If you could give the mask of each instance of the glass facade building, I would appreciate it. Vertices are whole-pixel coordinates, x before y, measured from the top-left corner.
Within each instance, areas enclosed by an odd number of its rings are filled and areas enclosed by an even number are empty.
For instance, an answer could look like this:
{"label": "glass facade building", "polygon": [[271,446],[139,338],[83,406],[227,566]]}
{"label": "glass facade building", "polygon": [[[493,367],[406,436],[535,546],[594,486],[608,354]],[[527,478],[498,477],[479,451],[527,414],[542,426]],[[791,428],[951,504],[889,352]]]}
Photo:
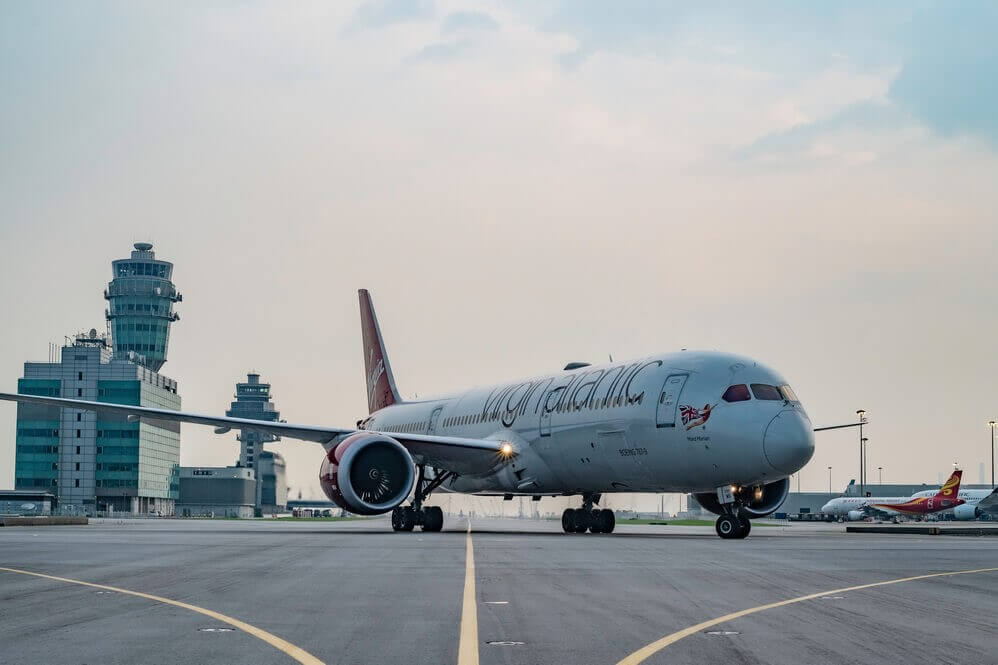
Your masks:
{"label": "glass facade building", "polygon": [[173,308],[173,304],[183,300],[172,281],[173,263],[156,259],[150,243],[135,243],[130,258],[112,261],[113,278],[104,293],[109,304],[106,315],[115,355],[119,358],[128,358],[157,372],[166,361],[171,324],[180,318]]}
{"label": "glass facade building", "polygon": [[[19,490],[48,491],[55,495],[61,512],[94,514],[105,511],[172,514],[179,491],[179,423],[130,421],[126,417],[58,407],[18,404],[14,487]],[[106,338],[92,331],[62,348],[59,362],[30,362],[24,364],[24,375],[17,383],[21,393],[147,406],[179,410],[181,402],[175,381],[134,362],[115,358],[108,347]]]}

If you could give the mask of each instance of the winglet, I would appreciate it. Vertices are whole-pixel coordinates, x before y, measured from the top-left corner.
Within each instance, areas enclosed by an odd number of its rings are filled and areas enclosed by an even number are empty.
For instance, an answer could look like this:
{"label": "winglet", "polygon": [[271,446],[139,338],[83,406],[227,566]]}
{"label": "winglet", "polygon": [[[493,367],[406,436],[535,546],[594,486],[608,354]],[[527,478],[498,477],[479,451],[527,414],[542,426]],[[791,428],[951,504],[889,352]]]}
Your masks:
{"label": "winglet", "polygon": [[370,294],[366,289],[359,289],[359,296],[364,353],[367,394],[370,414],[389,405],[402,401],[399,395],[392,372]]}
{"label": "winglet", "polygon": [[936,496],[940,498],[945,498],[954,499],[958,498],[962,474],[962,469],[955,469],[947,481],[940,489]]}

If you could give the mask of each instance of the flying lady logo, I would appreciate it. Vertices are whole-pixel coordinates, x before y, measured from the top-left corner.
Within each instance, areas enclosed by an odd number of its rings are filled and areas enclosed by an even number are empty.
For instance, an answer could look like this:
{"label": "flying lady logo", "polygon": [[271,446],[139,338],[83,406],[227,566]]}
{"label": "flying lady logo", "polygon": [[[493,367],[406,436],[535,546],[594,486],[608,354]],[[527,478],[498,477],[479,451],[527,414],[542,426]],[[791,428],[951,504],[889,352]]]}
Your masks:
{"label": "flying lady logo", "polygon": [[680,413],[682,421],[688,430],[698,426],[704,425],[710,417],[712,409],[710,405],[706,404],[702,409],[694,407],[690,405],[679,405]]}
{"label": "flying lady logo", "polygon": [[[377,365],[372,369],[370,374],[368,377],[368,392],[369,402],[373,397],[377,384],[384,372],[384,364],[383,359],[378,358]],[[369,367],[374,361],[374,351],[373,347],[370,351],[370,356]]]}

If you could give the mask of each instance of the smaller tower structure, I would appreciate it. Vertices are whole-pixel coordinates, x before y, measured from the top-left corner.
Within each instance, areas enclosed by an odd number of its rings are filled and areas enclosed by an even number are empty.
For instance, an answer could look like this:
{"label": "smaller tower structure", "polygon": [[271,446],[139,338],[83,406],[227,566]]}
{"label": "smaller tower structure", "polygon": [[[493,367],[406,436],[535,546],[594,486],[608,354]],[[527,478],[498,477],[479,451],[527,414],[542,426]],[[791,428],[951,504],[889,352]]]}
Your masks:
{"label": "smaller tower structure", "polygon": [[[226,416],[231,417],[278,422],[280,414],[271,400],[270,384],[260,382],[260,374],[250,372],[246,382],[237,383],[236,388],[235,401],[231,402],[230,409],[226,411]],[[241,444],[238,466],[256,468],[264,443],[280,440],[279,437],[257,431],[241,430],[237,438]]]}

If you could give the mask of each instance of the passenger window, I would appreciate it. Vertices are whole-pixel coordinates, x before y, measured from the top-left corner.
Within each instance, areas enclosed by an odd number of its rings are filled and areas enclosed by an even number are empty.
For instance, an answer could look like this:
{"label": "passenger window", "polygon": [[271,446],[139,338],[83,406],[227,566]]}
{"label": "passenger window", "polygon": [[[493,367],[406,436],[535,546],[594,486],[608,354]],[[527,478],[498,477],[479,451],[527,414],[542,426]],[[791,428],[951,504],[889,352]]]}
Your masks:
{"label": "passenger window", "polygon": [[751,384],[752,392],[757,400],[780,401],[784,399],[779,390],[775,386],[764,384]]}
{"label": "passenger window", "polygon": [[732,402],[747,401],[751,399],[748,387],[744,384],[737,384],[729,386],[722,396],[722,399],[727,402]]}
{"label": "passenger window", "polygon": [[779,389],[785,400],[792,402],[799,402],[799,399],[789,385],[782,385]]}

